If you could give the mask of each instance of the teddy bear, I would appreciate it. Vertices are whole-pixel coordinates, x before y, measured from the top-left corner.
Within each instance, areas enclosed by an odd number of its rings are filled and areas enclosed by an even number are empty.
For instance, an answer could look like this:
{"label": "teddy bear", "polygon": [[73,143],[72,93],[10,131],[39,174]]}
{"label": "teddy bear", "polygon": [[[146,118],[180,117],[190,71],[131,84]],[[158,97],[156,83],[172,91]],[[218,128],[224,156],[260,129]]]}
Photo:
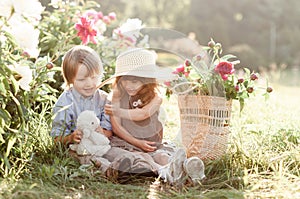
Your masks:
{"label": "teddy bear", "polygon": [[99,157],[102,156],[111,148],[109,139],[103,134],[96,131],[97,127],[99,127],[100,123],[100,121],[97,117],[94,111],[87,110],[80,113],[77,119],[77,129],[83,132],[83,136],[79,144],[76,144],[70,145],[70,149],[74,151],[79,155],[94,155]]}

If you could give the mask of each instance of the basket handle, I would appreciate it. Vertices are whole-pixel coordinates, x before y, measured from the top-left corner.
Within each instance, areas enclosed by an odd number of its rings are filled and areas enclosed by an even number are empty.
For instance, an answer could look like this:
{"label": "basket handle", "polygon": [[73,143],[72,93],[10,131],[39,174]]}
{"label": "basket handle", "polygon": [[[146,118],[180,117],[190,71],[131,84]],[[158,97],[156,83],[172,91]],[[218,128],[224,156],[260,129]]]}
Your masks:
{"label": "basket handle", "polygon": [[[191,91],[192,91],[200,85],[199,83],[193,82],[181,82],[177,84],[171,88],[170,88],[172,92],[178,95],[182,95],[187,94]],[[176,87],[177,89],[180,85],[181,86],[184,85],[195,85],[191,87],[184,91],[180,92],[176,91]]]}

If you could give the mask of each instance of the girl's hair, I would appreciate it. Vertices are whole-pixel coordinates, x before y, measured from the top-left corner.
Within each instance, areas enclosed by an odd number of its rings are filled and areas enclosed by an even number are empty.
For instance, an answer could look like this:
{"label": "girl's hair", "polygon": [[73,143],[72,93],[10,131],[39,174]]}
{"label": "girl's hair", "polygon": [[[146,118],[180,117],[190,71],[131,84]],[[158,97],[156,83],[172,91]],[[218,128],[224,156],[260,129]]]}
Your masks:
{"label": "girl's hair", "polygon": [[76,46],[75,46],[68,51],[65,55],[63,59],[62,67],[63,73],[63,77],[67,87],[67,88],[71,87],[69,86],[74,83],[75,77],[77,75],[78,69],[80,65],[84,65],[88,70],[89,75],[93,76],[91,75],[97,74],[102,75],[103,73],[103,67],[102,62],[98,54],[91,48],[87,46],[80,45]]}
{"label": "girl's hair", "polygon": [[131,100],[133,101],[137,101],[139,98],[142,102],[143,103],[137,107],[140,108],[141,108],[151,102],[151,100],[155,97],[156,93],[156,90],[158,86],[158,83],[157,83],[155,78],[149,78],[133,76],[120,76],[118,77],[116,77],[115,81],[112,86],[113,86],[113,99],[119,100],[120,99],[124,97],[126,97],[127,94],[121,83],[122,80],[125,80],[129,77],[131,78],[134,77],[134,80],[137,80],[143,82],[143,85],[139,92],[134,96],[132,98],[130,101],[131,104]]}

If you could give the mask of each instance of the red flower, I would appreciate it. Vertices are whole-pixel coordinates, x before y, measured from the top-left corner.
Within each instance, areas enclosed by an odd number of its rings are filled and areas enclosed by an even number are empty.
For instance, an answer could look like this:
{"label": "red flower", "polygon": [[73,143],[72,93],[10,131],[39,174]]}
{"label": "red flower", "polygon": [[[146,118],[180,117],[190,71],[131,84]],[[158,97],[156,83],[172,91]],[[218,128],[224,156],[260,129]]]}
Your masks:
{"label": "red flower", "polygon": [[250,77],[251,81],[252,79],[253,81],[258,79],[257,75],[254,73],[252,73]]}
{"label": "red flower", "polygon": [[176,74],[183,74],[185,70],[185,69],[184,65],[179,65],[181,66],[177,67],[173,73]]}
{"label": "red flower", "polygon": [[238,83],[243,83],[244,81],[244,79],[243,78],[239,78],[238,81]]}
{"label": "red flower", "polygon": [[187,71],[183,73],[185,77],[188,77],[190,73],[190,71]]}
{"label": "red flower", "polygon": [[271,93],[273,90],[273,88],[271,87],[267,87],[266,91],[269,93]]}
{"label": "red flower", "polygon": [[220,74],[223,80],[227,80],[228,79],[228,75],[231,74],[235,73],[234,72],[234,65],[232,63],[228,62],[221,62],[216,66],[215,71],[218,72]]}
{"label": "red flower", "polygon": [[239,91],[239,85],[236,85],[235,88],[236,91]]}
{"label": "red flower", "polygon": [[94,37],[97,35],[97,31],[94,25],[93,21],[89,20],[87,17],[81,17],[80,20],[80,22],[75,24],[75,29],[78,31],[77,36],[79,36],[85,46],[90,41],[95,44],[97,43]]}
{"label": "red flower", "polygon": [[190,60],[185,60],[185,66],[191,66],[191,64]]}

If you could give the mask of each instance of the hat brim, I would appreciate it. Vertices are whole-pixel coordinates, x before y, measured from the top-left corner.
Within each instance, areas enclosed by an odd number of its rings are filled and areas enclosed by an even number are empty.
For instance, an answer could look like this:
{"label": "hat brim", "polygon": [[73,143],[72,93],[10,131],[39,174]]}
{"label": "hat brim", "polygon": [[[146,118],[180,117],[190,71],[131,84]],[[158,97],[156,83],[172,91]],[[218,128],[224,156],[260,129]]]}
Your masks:
{"label": "hat brim", "polygon": [[116,75],[114,75],[107,79],[102,82],[98,87],[99,88],[103,87],[104,85],[113,83],[116,77],[125,76],[134,76],[148,78],[154,78],[159,82],[169,81],[175,79],[176,77],[177,76],[173,74],[173,69],[169,68],[165,68],[159,67],[155,65],[155,71],[152,71],[148,73],[145,73],[145,71],[138,71],[138,70],[123,72],[124,73],[119,73]]}

